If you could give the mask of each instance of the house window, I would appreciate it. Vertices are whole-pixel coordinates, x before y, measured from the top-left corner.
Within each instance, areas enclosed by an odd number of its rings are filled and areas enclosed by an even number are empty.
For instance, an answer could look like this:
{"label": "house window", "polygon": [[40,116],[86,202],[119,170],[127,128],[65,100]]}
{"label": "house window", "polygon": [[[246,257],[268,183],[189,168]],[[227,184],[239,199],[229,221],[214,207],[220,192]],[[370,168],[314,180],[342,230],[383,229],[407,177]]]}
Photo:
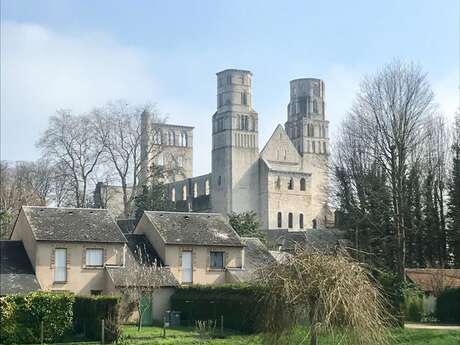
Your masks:
{"label": "house window", "polygon": [[324,141],[323,143],[323,153],[327,153],[326,147],[326,143]]}
{"label": "house window", "polygon": [[55,259],[54,257],[55,263],[54,282],[66,282],[67,280],[67,250],[64,248],[58,248],[60,249],[55,249]]}
{"label": "house window", "polygon": [[213,269],[223,269],[224,267],[224,252],[217,252],[211,251],[210,254],[210,268]]}
{"label": "house window", "polygon": [[171,199],[174,203],[176,200],[176,192],[174,187],[171,191]]}
{"label": "house window", "polygon": [[277,217],[277,224],[278,228],[281,228],[282,226],[282,213],[280,212],[278,212]]}
{"label": "house window", "polygon": [[275,187],[276,189],[280,189],[281,181],[279,176],[278,176],[275,181]]}
{"label": "house window", "polygon": [[157,145],[161,145],[162,141],[161,135],[161,131],[160,130],[156,130],[153,136],[153,143]]}
{"label": "house window", "polygon": [[90,290],[90,294],[93,296],[98,296],[102,294],[102,290]]}
{"label": "house window", "polygon": [[317,229],[317,221],[318,220],[314,219],[312,221],[312,227],[313,229]]}
{"label": "house window", "polygon": [[181,272],[182,270],[181,279],[182,283],[192,283],[193,279],[193,274],[192,255],[192,251],[182,251],[181,260]]}
{"label": "house window", "polygon": [[301,191],[305,191],[306,189],[306,182],[304,178],[301,178],[300,181],[300,189]]}
{"label": "house window", "polygon": [[218,182],[217,180],[219,187],[222,183],[222,177],[220,176],[218,176]]}
{"label": "house window", "polygon": [[210,191],[209,180],[206,180],[205,183],[205,195],[209,195],[210,193]]}
{"label": "house window", "polygon": [[177,157],[177,163],[178,167],[182,168],[184,165],[184,158],[182,156],[178,156],[180,157]]}
{"label": "house window", "polygon": [[304,227],[304,215],[301,213],[299,216],[299,226],[302,230]]}
{"label": "house window", "polygon": [[288,189],[291,190],[295,189],[294,188],[294,182],[292,177],[289,181],[288,185]]}
{"label": "house window", "polygon": [[316,100],[314,100],[313,103],[313,111],[314,113],[318,113],[318,104]]}
{"label": "house window", "polygon": [[196,182],[193,184],[193,197],[196,198],[197,198],[198,194],[198,186]]}
{"label": "house window", "polygon": [[294,214],[290,213],[288,215],[288,226],[289,228],[293,228],[293,215]]}
{"label": "house window", "polygon": [[86,249],[86,266],[89,267],[102,267],[103,265],[103,249],[99,248],[95,249]]}
{"label": "house window", "polygon": [[182,200],[187,200],[187,187],[185,184],[182,188]]}

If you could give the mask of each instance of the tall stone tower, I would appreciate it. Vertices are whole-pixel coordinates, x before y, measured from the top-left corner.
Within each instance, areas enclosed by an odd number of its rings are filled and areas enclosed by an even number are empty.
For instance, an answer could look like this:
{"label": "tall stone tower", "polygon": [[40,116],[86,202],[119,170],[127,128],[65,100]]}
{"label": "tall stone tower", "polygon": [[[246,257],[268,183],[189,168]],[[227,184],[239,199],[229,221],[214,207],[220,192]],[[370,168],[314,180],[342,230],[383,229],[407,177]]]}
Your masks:
{"label": "tall stone tower", "polygon": [[306,78],[293,80],[290,83],[290,101],[288,105],[288,119],[285,125],[286,131],[300,154],[302,158],[303,171],[312,174],[312,221],[319,226],[325,223],[325,215],[323,214],[324,206],[327,200],[327,188],[328,184],[327,173],[327,166],[329,150],[329,140],[328,127],[329,123],[326,119],[325,114],[325,88],[324,83],[321,79]]}
{"label": "tall stone tower", "polygon": [[257,164],[259,152],[258,145],[258,114],[252,109],[251,81],[252,75],[250,71],[232,69],[228,69],[217,73],[217,110],[212,119],[213,126],[212,147],[212,173],[211,194],[213,211],[225,214],[232,212],[238,212],[254,210],[258,213],[258,168]]}

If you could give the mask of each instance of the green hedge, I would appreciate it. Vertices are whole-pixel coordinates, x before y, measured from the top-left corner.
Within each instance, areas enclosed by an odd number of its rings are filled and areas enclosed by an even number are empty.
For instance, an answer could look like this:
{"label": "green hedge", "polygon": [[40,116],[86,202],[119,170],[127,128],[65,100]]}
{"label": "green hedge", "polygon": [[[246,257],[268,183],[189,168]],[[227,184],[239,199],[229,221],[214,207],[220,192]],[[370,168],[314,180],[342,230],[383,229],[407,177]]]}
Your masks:
{"label": "green hedge", "polygon": [[219,286],[195,286],[178,288],[171,298],[171,309],[175,311],[180,311],[182,321],[186,323],[194,324],[196,320],[218,320],[219,324],[221,315],[224,317],[224,327],[248,333],[254,332],[259,328],[257,322],[261,319],[260,314],[263,309],[261,299],[263,290],[260,287],[248,285],[221,285]]}
{"label": "green hedge", "polygon": [[27,294],[10,295],[0,298],[0,344],[21,344],[40,343],[41,321],[44,325],[44,342],[51,343],[66,340],[80,334],[87,340],[99,340],[101,331],[101,319],[106,320],[105,337],[107,341],[114,341],[119,334],[118,313],[118,305],[119,299],[115,297],[101,296],[83,297],[68,293],[35,292]]}
{"label": "green hedge", "polygon": [[119,308],[119,298],[110,296],[76,296],[73,309],[74,315],[74,328],[75,332],[83,334],[87,340],[100,340],[102,319],[104,319],[106,323],[106,340],[111,341],[116,340],[116,335],[110,328],[114,323],[118,324]]}
{"label": "green hedge", "polygon": [[60,340],[66,335],[72,332],[73,306],[75,298],[73,294],[58,294],[47,292],[35,292],[25,295],[12,295],[1,298],[0,306],[1,308],[1,335],[3,344],[14,343],[38,343],[40,339],[41,322],[43,321],[44,327],[44,338],[45,342],[54,342]]}
{"label": "green hedge", "polygon": [[460,323],[460,288],[445,289],[437,299],[436,306],[436,316],[441,322],[450,323]]}

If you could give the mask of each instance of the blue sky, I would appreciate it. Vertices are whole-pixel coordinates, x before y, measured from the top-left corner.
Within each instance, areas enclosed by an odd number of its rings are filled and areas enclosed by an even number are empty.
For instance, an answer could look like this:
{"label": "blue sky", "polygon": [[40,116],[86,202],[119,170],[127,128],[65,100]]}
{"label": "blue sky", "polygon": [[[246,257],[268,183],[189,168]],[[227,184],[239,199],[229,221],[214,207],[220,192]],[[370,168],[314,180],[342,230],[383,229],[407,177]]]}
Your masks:
{"label": "blue sky", "polygon": [[396,58],[419,63],[427,73],[442,109],[450,117],[459,105],[459,0],[313,1],[170,1],[45,1],[2,0],[1,10],[1,158],[9,160],[30,160],[40,156],[35,144],[49,117],[59,108],[69,108],[82,113],[108,101],[122,98],[134,103],[156,103],[162,113],[168,116],[170,122],[195,126],[195,173],[200,174],[210,171],[211,115],[215,110],[216,72],[226,68],[243,68],[253,71],[253,106],[259,112],[260,148],[265,143],[277,124],[285,122],[289,91],[289,80],[302,77],[316,77],[326,80],[327,115],[334,133],[343,115],[350,106],[361,79]]}

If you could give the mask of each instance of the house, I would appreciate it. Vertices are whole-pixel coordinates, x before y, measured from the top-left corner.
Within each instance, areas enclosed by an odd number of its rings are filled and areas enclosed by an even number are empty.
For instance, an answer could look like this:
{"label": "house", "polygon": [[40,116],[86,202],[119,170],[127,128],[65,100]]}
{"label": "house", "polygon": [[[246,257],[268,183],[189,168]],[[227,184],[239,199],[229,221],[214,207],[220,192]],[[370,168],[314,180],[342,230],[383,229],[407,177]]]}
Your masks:
{"label": "house", "polygon": [[125,256],[125,245],[127,241],[117,225],[107,210],[94,209],[23,206],[17,218],[10,236],[10,240],[22,242],[39,284],[42,290],[57,291],[68,291],[84,295],[106,293],[106,274],[105,267],[118,267],[123,265]]}
{"label": "house", "polygon": [[220,284],[230,282],[226,271],[231,270],[243,270],[245,258],[244,243],[223,215],[214,213],[145,211],[134,231],[135,234],[144,234],[166,265],[170,267],[172,273],[180,284]]}
{"label": "house", "polygon": [[448,269],[426,268],[421,269],[417,268],[410,268],[405,270],[407,279],[418,287],[424,294],[423,305],[425,314],[434,314],[435,310],[437,296],[444,290],[450,288],[460,288],[460,269]]}

